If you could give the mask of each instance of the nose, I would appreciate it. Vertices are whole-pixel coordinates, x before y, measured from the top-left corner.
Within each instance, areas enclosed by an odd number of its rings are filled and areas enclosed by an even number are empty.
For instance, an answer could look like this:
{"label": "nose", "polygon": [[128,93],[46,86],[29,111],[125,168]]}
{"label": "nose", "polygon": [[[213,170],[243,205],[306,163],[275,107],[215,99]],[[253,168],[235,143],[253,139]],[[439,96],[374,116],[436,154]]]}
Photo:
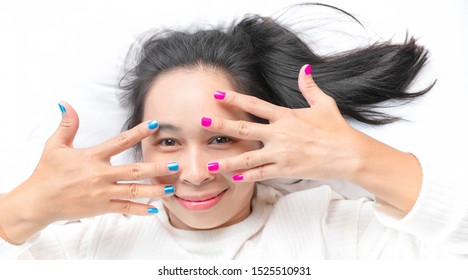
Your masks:
{"label": "nose", "polygon": [[180,169],[180,180],[184,183],[189,185],[198,186],[206,183],[211,181],[215,178],[215,174],[209,172],[206,166],[209,160],[207,155],[203,154],[203,152],[198,149],[192,149],[184,155],[184,159],[180,162],[181,164]]}

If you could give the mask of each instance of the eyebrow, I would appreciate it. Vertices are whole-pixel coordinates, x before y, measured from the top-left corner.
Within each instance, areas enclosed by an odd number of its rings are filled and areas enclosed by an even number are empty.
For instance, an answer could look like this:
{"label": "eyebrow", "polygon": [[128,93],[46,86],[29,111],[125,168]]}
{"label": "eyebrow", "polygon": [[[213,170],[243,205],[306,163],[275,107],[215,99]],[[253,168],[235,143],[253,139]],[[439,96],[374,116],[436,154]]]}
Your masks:
{"label": "eyebrow", "polygon": [[162,123],[164,124],[159,124],[159,128],[158,129],[154,134],[158,134],[160,132],[168,131],[180,133],[181,132],[181,128],[173,125],[171,124],[166,124]]}

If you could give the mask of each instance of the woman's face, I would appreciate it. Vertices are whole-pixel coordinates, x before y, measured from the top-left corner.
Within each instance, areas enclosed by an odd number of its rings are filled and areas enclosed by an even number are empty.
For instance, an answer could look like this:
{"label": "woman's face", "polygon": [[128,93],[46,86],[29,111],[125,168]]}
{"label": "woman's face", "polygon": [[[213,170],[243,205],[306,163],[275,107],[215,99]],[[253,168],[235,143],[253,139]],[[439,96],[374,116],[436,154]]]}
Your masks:
{"label": "woman's face", "polygon": [[148,93],[144,109],[144,121],[153,119],[159,121],[159,128],[155,134],[142,141],[142,153],[144,162],[178,162],[180,171],[176,174],[152,179],[152,183],[172,184],[175,188],[175,195],[162,199],[168,213],[172,226],[183,229],[209,229],[227,226],[241,221],[250,214],[250,202],[253,194],[254,184],[250,183],[235,182],[231,179],[234,173],[224,174],[213,174],[207,171],[207,162],[236,155],[252,150],[261,148],[260,142],[237,139],[207,131],[200,126],[201,117],[216,117],[235,120],[249,120],[248,115],[244,112],[226,107],[216,102],[213,96],[214,92],[221,89],[234,90],[225,75],[215,70],[199,68],[195,69],[179,69],[160,75],[153,83]]}

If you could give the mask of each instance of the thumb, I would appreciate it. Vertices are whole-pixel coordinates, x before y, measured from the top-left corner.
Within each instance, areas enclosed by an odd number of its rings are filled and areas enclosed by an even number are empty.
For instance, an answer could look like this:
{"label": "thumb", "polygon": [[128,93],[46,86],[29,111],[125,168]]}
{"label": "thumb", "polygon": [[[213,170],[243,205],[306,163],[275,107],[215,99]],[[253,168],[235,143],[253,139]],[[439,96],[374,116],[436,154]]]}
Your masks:
{"label": "thumb", "polygon": [[319,88],[315,82],[312,77],[312,69],[311,65],[307,64],[301,68],[298,78],[298,83],[299,89],[307,101],[311,106],[317,103],[321,99],[327,95]]}
{"label": "thumb", "polygon": [[79,120],[78,116],[76,112],[71,105],[65,102],[59,102],[59,107],[62,113],[62,119],[59,126],[55,132],[51,137],[48,142],[52,145],[58,147],[64,147],[62,146],[72,147],[74,139],[76,135],[79,125]]}

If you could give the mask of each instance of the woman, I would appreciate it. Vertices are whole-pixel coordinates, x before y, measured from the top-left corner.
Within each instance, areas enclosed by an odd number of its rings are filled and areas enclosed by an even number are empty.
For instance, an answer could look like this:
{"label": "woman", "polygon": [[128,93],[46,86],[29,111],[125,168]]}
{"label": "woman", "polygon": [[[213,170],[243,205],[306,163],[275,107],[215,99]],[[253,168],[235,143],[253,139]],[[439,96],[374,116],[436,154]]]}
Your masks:
{"label": "woman", "polygon": [[[447,201],[456,203],[456,195],[422,174],[420,163],[413,155],[396,150],[352,128],[342,115],[372,124],[383,124],[395,119],[372,110],[372,105],[383,101],[412,99],[428,91],[407,94],[405,89],[424,64],[427,53],[412,40],[400,45],[382,44],[329,58],[317,56],[293,33],[269,18],[253,16],[246,18],[225,32],[217,30],[206,30],[193,33],[173,32],[158,34],[146,39],[138,55],[137,63],[127,74],[122,84],[125,93],[122,98],[131,111],[126,131],[104,143],[88,149],[73,149],[73,140],[78,128],[78,117],[71,105],[60,103],[63,116],[60,126],[47,143],[37,168],[28,180],[0,198],[0,235],[6,242],[1,243],[1,253],[6,257],[33,258],[82,258],[115,259],[144,258],[175,259],[211,258],[216,259],[287,258],[440,258],[466,256],[466,217],[454,216],[448,221],[432,218],[443,215],[443,206]],[[380,202],[373,215],[373,202],[365,200],[344,200],[327,186],[284,195],[267,185],[254,182],[273,177],[303,179],[341,179],[361,186],[374,194]],[[110,167],[109,158],[135,145],[144,163]],[[107,215],[59,226],[45,227],[58,220],[76,220],[105,213],[131,214],[131,216]],[[152,205],[130,201],[135,198],[162,198]],[[121,183],[149,178],[152,184]],[[467,213],[465,203],[459,202],[458,212]]]}

